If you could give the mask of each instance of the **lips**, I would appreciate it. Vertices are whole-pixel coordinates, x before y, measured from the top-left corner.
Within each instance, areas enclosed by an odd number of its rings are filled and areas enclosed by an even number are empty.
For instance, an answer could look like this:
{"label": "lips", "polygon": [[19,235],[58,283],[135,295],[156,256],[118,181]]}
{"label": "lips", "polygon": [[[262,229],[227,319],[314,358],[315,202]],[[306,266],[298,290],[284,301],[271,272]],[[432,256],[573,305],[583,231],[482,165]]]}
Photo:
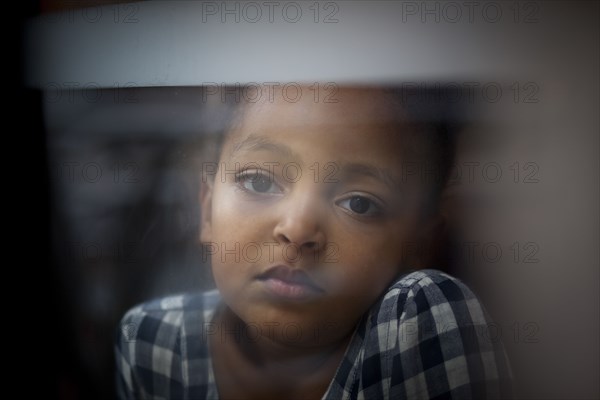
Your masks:
{"label": "lips", "polygon": [[265,288],[270,294],[282,299],[293,300],[307,300],[323,293],[323,289],[318,286],[303,270],[283,265],[278,265],[270,268],[258,276],[258,280],[263,283]]}

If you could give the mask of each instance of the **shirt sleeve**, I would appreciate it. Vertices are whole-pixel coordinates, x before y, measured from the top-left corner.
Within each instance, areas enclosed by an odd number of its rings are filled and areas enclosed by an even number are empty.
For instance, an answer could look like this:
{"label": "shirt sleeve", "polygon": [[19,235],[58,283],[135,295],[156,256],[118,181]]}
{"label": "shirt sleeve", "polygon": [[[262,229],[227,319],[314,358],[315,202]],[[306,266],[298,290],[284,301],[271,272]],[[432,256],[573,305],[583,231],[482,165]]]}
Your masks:
{"label": "shirt sleeve", "polygon": [[409,274],[394,284],[384,296],[376,313],[371,315],[365,346],[359,397],[370,398],[435,399],[448,398],[471,399],[503,399],[512,397],[511,374],[509,363],[495,325],[491,321],[482,305],[468,287],[457,279],[435,270],[424,270]]}
{"label": "shirt sleeve", "polygon": [[116,381],[117,398],[122,399],[144,399],[148,398],[157,399],[180,399],[184,397],[185,382],[181,349],[182,345],[181,335],[183,319],[185,296],[181,295],[173,295],[148,301],[137,306],[128,311],[120,322],[115,343]]}
{"label": "shirt sleeve", "polygon": [[425,275],[412,284],[406,293],[403,306],[401,305],[397,328],[397,337],[398,349],[392,368],[392,381],[400,382],[395,389],[402,392],[408,398],[438,398],[442,397],[484,399],[511,398],[510,380],[511,376],[509,365],[500,339],[482,305],[469,288],[456,278],[439,272]]}
{"label": "shirt sleeve", "polygon": [[116,390],[118,399],[126,400],[141,399],[133,367],[135,364],[135,344],[139,322],[141,318],[141,312],[136,309],[132,309],[122,318],[117,328],[116,334],[115,345],[116,377]]}

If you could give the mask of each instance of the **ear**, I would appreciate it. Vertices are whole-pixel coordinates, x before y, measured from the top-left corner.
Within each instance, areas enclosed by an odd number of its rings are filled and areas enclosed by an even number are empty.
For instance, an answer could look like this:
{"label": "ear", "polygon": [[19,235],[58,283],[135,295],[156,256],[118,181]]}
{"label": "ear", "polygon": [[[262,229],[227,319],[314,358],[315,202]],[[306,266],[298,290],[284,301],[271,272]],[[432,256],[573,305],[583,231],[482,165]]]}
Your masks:
{"label": "ear", "polygon": [[213,189],[214,183],[210,177],[203,175],[200,187],[200,198],[199,198],[201,207],[200,210],[200,243],[207,243],[211,241],[212,237],[212,205]]}

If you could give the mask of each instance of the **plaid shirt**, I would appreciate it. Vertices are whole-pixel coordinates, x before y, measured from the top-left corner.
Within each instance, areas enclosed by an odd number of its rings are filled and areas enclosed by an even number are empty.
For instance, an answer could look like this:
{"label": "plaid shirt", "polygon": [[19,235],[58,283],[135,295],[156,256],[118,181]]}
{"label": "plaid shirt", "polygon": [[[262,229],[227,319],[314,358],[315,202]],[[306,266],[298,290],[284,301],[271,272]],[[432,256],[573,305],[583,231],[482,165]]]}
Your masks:
{"label": "plaid shirt", "polygon": [[[454,398],[463,399],[505,398],[511,396],[510,368],[501,344],[488,330],[488,318],[481,304],[464,284],[455,278],[435,270],[421,270],[404,275],[392,285],[362,318],[355,331],[347,350],[323,399],[409,399]],[[208,327],[220,299],[217,290],[203,293],[170,296],[145,303],[131,309],[122,319],[116,344],[117,382],[118,394],[121,399],[216,399],[218,394],[207,343]]]}

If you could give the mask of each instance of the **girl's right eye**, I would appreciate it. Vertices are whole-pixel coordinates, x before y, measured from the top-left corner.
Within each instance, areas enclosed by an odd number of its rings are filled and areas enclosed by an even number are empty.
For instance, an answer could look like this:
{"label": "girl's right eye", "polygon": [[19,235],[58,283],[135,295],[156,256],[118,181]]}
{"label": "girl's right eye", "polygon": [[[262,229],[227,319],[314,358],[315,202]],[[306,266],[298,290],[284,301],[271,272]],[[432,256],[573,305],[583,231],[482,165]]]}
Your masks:
{"label": "girl's right eye", "polygon": [[236,183],[242,187],[245,190],[249,192],[263,194],[268,194],[281,193],[281,189],[274,182],[270,176],[260,171],[245,171],[235,177]]}
{"label": "girl's right eye", "polygon": [[382,210],[382,207],[368,197],[362,195],[356,194],[351,195],[353,196],[340,200],[337,204],[342,207],[345,211],[355,215],[367,217],[374,217],[381,214]]}

